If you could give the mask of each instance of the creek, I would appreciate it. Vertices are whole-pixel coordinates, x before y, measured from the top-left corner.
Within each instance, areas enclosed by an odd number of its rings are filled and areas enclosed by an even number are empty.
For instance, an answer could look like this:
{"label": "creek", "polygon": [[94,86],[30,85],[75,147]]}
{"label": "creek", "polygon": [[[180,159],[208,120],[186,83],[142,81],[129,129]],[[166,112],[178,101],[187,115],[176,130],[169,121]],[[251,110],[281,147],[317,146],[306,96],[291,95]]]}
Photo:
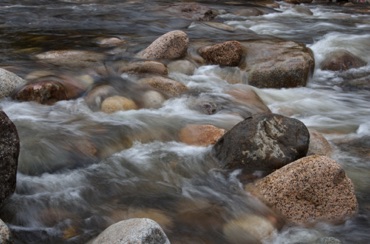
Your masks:
{"label": "creek", "polygon": [[[149,216],[161,223],[171,243],[228,243],[219,228],[230,219],[244,213],[264,213],[264,207],[256,205],[243,190],[235,174],[225,175],[216,163],[208,157],[211,147],[196,147],[179,142],[176,133],[184,125],[190,123],[210,123],[229,130],[242,119],[231,113],[202,114],[190,107],[190,97],[181,96],[167,100],[161,108],[124,111],[111,114],[90,111],[83,98],[58,102],[52,105],[42,105],[32,102],[22,102],[2,98],[0,105],[17,127],[21,144],[16,192],[1,210],[0,216],[9,226],[17,243],[86,243],[111,224],[123,219]],[[344,89],[339,85],[344,81],[360,77],[370,77],[370,5],[308,4],[301,6],[312,11],[312,15],[281,2],[278,8],[255,7],[264,11],[265,15],[245,17],[232,14],[238,9],[256,6],[246,1],[196,1],[222,12],[215,21],[228,25],[232,32],[203,22],[169,14],[165,9],[173,1],[63,0],[56,1],[40,0],[3,0],[0,4],[0,65],[22,76],[36,70],[55,70],[77,76],[85,74],[78,69],[41,65],[33,58],[35,54],[45,51],[62,49],[85,50],[108,54],[107,66],[118,60],[130,61],[134,54],[146,47],[160,35],[173,30],[182,30],[188,34],[190,42],[238,40],[247,40],[262,36],[266,38],[276,37],[303,43],[312,49],[315,57],[316,68],[306,87],[286,89],[255,89],[272,112],[299,119],[309,128],[321,132],[333,146],[333,158],[342,165],[354,184],[359,204],[359,213],[353,218],[340,225],[320,224],[311,228],[285,227],[268,243],[310,243],[322,236],[335,237],[343,243],[370,243],[370,156],[369,152],[370,126],[370,91],[365,89]],[[204,91],[216,97],[227,83],[219,77],[217,67],[210,65],[197,68],[193,75],[168,74],[173,78],[198,91]],[[348,50],[368,63],[366,67],[340,72],[320,70],[319,65],[328,52],[340,49]],[[128,44],[121,50],[99,46],[97,39],[117,36]]]}

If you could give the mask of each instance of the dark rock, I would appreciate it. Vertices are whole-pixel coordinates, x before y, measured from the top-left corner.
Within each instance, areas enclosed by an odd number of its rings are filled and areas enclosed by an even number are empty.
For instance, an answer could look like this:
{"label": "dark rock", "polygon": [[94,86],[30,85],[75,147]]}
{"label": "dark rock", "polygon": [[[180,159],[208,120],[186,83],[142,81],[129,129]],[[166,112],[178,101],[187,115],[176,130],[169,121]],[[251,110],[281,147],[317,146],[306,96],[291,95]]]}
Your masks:
{"label": "dark rock", "polygon": [[238,66],[244,54],[243,46],[237,41],[227,41],[227,42],[216,44],[212,46],[208,46],[200,48],[198,51],[201,56],[205,59],[207,63],[213,64],[217,64],[223,66]]}
{"label": "dark rock", "polygon": [[345,50],[338,50],[328,54],[324,61],[321,64],[321,69],[323,70],[340,71],[344,71],[353,68],[359,68],[364,66],[367,64],[365,61],[351,53]]}
{"label": "dark rock", "polygon": [[15,191],[16,183],[16,177],[18,161],[19,152],[20,148],[19,139],[16,127],[3,111],[0,111],[0,129],[1,133],[0,144],[0,205]]}
{"label": "dark rock", "polygon": [[306,155],[309,143],[309,133],[305,125],[298,120],[275,114],[259,114],[246,119],[235,126],[222,137],[213,147],[213,154],[222,164],[224,168],[231,169],[242,168],[243,172],[248,174],[257,171],[261,171],[269,173]]}
{"label": "dark rock", "polygon": [[194,20],[205,21],[213,20],[218,14],[217,10],[213,9],[201,4],[192,2],[187,3],[183,3],[181,2],[179,3],[175,3],[170,5],[165,11],[166,12],[178,18],[178,17],[183,18]]}

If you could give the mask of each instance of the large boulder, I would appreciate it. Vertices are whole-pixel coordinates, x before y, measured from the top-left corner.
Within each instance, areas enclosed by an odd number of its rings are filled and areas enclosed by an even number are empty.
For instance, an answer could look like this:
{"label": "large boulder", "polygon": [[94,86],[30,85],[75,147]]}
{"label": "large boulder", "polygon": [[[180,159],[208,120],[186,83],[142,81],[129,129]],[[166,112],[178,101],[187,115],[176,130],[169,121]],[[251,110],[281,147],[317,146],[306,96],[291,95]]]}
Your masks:
{"label": "large boulder", "polygon": [[1,134],[0,141],[0,206],[10,195],[14,193],[16,186],[16,177],[18,161],[19,152],[20,148],[19,139],[16,127],[4,112],[0,110],[0,130]]}
{"label": "large boulder", "polygon": [[24,85],[26,82],[27,81],[20,77],[15,74],[4,69],[0,68],[0,99],[6,97],[10,96],[15,89],[20,86]]}
{"label": "large boulder", "polygon": [[188,47],[189,39],[185,32],[179,30],[175,30],[167,33],[163,35],[158,38],[144,50],[136,55],[138,58],[149,59],[177,59],[185,56]]}
{"label": "large boulder", "polygon": [[347,177],[345,172],[337,162],[325,156],[312,155],[298,160],[272,173],[264,178],[257,181],[254,185],[256,188],[254,193],[273,208],[278,211],[292,223],[302,225],[310,225],[318,222],[341,223],[354,215],[357,211],[358,205],[353,186],[351,180]]}
{"label": "large boulder", "polygon": [[224,168],[231,169],[236,169],[241,168],[245,174],[251,174],[261,170],[264,173],[269,173],[306,155],[309,143],[309,133],[305,125],[298,120],[275,114],[258,114],[246,119],[235,126],[224,135],[214,146],[212,152],[215,158],[219,160]]}
{"label": "large boulder", "polygon": [[229,41],[221,43],[210,46],[207,46],[203,47],[198,50],[199,54],[204,58],[207,63],[212,64],[217,64],[223,66],[238,66],[241,61],[244,54],[243,46],[237,41]]}
{"label": "large boulder", "polygon": [[170,243],[166,235],[163,231],[161,227],[154,221],[150,219],[144,218],[135,218],[131,219],[125,220],[112,225],[105,230],[95,239],[90,243],[93,244],[107,243],[112,244],[124,244],[128,243],[143,244],[168,244]]}
{"label": "large boulder", "polygon": [[248,73],[248,84],[261,88],[288,88],[305,86],[309,78],[313,73],[315,64],[313,52],[303,44],[297,43],[292,41],[274,40],[254,40],[243,42],[246,52],[245,66]]}
{"label": "large boulder", "polygon": [[364,66],[368,63],[350,52],[345,50],[338,50],[336,51],[330,52],[326,57],[321,64],[321,69],[323,70],[340,71],[344,71],[353,68],[359,68]]}

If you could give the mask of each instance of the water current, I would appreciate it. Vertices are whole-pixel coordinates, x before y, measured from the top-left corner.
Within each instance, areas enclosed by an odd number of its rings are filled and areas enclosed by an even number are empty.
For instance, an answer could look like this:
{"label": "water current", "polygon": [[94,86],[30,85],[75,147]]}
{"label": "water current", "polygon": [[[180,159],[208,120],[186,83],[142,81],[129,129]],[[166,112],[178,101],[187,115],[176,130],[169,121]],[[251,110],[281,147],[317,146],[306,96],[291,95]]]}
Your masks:
{"label": "water current", "polygon": [[[191,107],[191,97],[181,96],[166,101],[161,108],[124,111],[108,114],[92,111],[82,98],[58,102],[52,105],[42,105],[32,102],[19,102],[8,98],[0,101],[0,106],[17,126],[21,143],[16,192],[1,210],[0,217],[9,225],[17,243],[84,243],[96,236],[109,225],[120,220],[135,217],[151,217],[160,223],[172,243],[229,243],[219,228],[229,220],[244,213],[257,213],[265,216],[269,212],[250,198],[234,174],[226,175],[208,155],[211,147],[192,146],[179,142],[176,133],[186,123],[209,123],[229,130],[243,118],[232,113],[202,114]],[[264,15],[246,17],[234,14],[237,10],[255,6],[247,1],[197,1],[220,12],[215,21],[227,25],[229,29],[171,14],[168,10],[171,1],[67,0],[2,0],[0,4],[0,65],[23,77],[35,70],[48,70],[80,76],[90,71],[42,64],[35,61],[33,56],[44,51],[64,49],[97,51],[106,55],[106,66],[120,60],[127,61],[159,36],[171,30],[184,30],[189,36],[190,42],[246,40],[262,36],[266,38],[276,37],[303,43],[312,49],[315,57],[316,68],[306,87],[286,89],[255,89],[271,111],[301,120],[307,127],[321,132],[333,146],[333,158],[341,164],[354,183],[360,207],[357,215],[343,224],[335,226],[322,224],[310,228],[286,227],[265,243],[311,243],[322,236],[335,237],[343,243],[370,243],[370,156],[369,152],[370,126],[370,91],[365,89],[345,89],[339,85],[344,81],[370,76],[370,7],[365,5],[345,6],[334,3],[301,5],[305,10],[283,3],[274,8],[257,7]],[[218,75],[218,66],[199,66],[192,75],[172,73],[168,75],[196,90],[210,94],[217,99],[223,99],[221,92],[228,83]],[[346,49],[369,63],[364,67],[343,72],[324,71],[319,68],[325,54],[336,49]],[[98,39],[118,36],[127,43],[121,50],[99,46]]]}

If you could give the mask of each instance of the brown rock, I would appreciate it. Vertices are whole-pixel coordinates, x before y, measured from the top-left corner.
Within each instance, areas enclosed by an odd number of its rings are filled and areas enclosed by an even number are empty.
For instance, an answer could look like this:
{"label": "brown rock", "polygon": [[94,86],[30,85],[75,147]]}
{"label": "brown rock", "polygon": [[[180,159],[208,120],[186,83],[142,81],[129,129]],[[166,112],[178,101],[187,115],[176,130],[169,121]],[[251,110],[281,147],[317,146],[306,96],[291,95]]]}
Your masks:
{"label": "brown rock", "polygon": [[88,67],[95,66],[102,61],[105,57],[105,55],[98,53],[89,51],[73,50],[56,50],[54,51],[49,51],[42,53],[36,55],[35,57],[40,60],[47,63],[59,66],[76,67]]}
{"label": "brown rock", "polygon": [[127,110],[134,110],[138,108],[134,101],[125,97],[119,96],[111,96],[113,97],[109,97],[104,100],[101,105],[101,110],[106,113],[113,113],[118,111]]}
{"label": "brown rock", "polygon": [[248,73],[248,84],[261,88],[284,88],[305,86],[310,75],[312,75],[315,66],[313,52],[308,48],[305,45],[290,41],[274,40],[256,40],[244,42],[242,43],[246,47],[247,53],[245,61],[246,70]]}
{"label": "brown rock", "polygon": [[323,70],[342,71],[347,70],[353,68],[357,68],[365,66],[367,64],[365,61],[351,53],[345,50],[338,50],[328,54],[324,61],[321,64],[321,69]]}
{"label": "brown rock", "polygon": [[15,191],[16,185],[16,176],[18,163],[18,159],[20,147],[19,139],[16,127],[13,123],[3,111],[0,111],[0,130],[1,134],[0,141],[0,207],[6,199]]}
{"label": "brown rock", "polygon": [[68,95],[68,90],[65,85],[61,82],[57,80],[53,79],[41,79],[43,80],[28,83],[23,87],[18,90],[13,96],[14,99],[22,101],[33,101],[42,104],[52,105],[56,102],[63,100],[66,100],[77,97],[77,95],[81,92],[78,88],[77,91],[71,91]]}
{"label": "brown rock", "polygon": [[187,35],[184,31],[176,30],[167,33],[163,35],[158,38],[150,45],[144,50],[137,55],[138,58],[149,59],[176,59],[185,56],[188,46],[189,40]]}
{"label": "brown rock", "polygon": [[217,15],[217,11],[210,8],[204,5],[198,3],[192,2],[178,2],[180,3],[175,3],[170,5],[165,11],[178,18],[182,18],[194,20],[210,20],[214,19]]}
{"label": "brown rock", "polygon": [[167,67],[163,64],[159,62],[153,61],[142,61],[138,62],[135,62],[124,65],[119,68],[119,72],[122,73],[127,73],[125,72],[133,73],[137,73],[141,74],[144,73],[148,73],[162,75],[166,75],[168,74]]}
{"label": "brown rock", "polygon": [[208,146],[217,142],[219,138],[221,138],[225,132],[225,130],[223,129],[218,128],[212,125],[205,125],[189,124],[180,130],[179,137],[182,142],[192,145],[201,146]]}
{"label": "brown rock", "polygon": [[141,84],[145,84],[150,86],[156,89],[169,97],[178,96],[187,91],[188,89],[185,85],[180,82],[171,79],[158,76],[152,76],[154,77],[144,78],[139,80],[138,83]]}
{"label": "brown rock", "polygon": [[309,147],[307,155],[319,155],[326,156],[330,157],[332,153],[332,148],[330,144],[322,134],[315,130],[309,129],[310,136],[310,140]]}
{"label": "brown rock", "polygon": [[213,64],[217,64],[223,66],[238,66],[244,54],[243,47],[238,41],[228,41],[223,43],[222,43],[211,46],[203,47],[198,50],[199,54],[205,59],[207,63]]}
{"label": "brown rock", "polygon": [[323,221],[333,223],[340,223],[353,216],[357,211],[358,206],[353,185],[350,179],[346,176],[345,172],[337,162],[327,157],[314,155],[303,158],[285,166],[255,183],[257,190],[257,195],[259,195],[273,208],[277,210],[290,221],[296,224],[304,225],[308,225]]}
{"label": "brown rock", "polygon": [[305,125],[298,120],[275,114],[258,114],[250,117],[239,123],[226,133],[214,146],[212,151],[214,155],[225,168],[230,169],[234,169],[241,168],[245,174],[252,174],[259,170],[265,173],[269,173],[306,155],[308,149],[309,139],[309,133]]}

